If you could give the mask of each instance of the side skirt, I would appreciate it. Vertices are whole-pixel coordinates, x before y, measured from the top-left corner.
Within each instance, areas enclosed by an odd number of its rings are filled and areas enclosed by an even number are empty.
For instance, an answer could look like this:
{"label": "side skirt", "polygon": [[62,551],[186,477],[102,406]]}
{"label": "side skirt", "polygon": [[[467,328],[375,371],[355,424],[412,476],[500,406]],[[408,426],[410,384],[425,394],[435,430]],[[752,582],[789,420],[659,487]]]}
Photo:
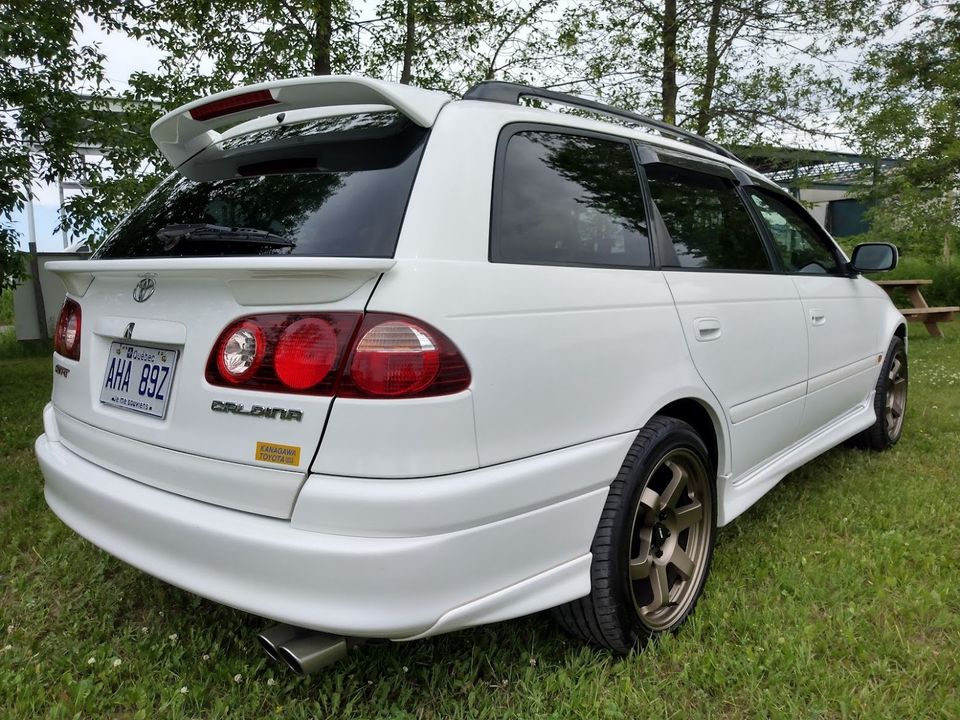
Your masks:
{"label": "side skirt", "polygon": [[723,526],[732,521],[756,502],[779,482],[784,476],[825,452],[872,425],[876,418],[874,407],[874,392],[871,392],[866,401],[783,451],[778,455],[735,478],[721,477],[718,481],[718,525]]}

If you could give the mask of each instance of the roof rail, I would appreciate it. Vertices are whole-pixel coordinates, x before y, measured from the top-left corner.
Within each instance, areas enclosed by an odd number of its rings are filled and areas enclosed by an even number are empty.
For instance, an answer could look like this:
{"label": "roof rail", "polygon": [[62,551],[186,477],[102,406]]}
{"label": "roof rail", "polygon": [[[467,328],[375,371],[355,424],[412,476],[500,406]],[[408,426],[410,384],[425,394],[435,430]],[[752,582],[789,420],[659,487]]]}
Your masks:
{"label": "roof rail", "polygon": [[431,127],[443,105],[450,101],[450,97],[442,93],[363,77],[341,76],[315,76],[267,82],[233,89],[190,102],[166,114],[153,124],[150,131],[152,138],[165,157],[174,167],[178,167],[203,149],[222,138],[217,129],[261,116],[284,113],[292,110],[347,105],[385,105],[393,108],[421,127]]}
{"label": "roof rail", "polygon": [[545,100],[570,107],[590,110],[601,114],[626,120],[634,124],[658,131],[663,135],[721,155],[729,159],[741,162],[739,158],[722,146],[701,136],[653,118],[573,95],[510,82],[492,81],[484,81],[473,86],[463,95],[463,99],[497,102],[515,105],[519,103],[520,99],[526,97]]}

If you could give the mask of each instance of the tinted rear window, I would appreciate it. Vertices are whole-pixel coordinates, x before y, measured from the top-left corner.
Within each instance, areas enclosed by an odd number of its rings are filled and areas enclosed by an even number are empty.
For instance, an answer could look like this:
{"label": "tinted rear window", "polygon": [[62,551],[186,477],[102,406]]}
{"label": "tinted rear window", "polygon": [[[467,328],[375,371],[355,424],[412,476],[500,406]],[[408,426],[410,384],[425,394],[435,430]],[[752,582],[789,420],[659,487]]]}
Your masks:
{"label": "tinted rear window", "polygon": [[511,136],[506,147],[499,186],[499,208],[494,217],[491,256],[492,261],[509,263],[633,267],[647,267],[650,261],[649,241],[641,187],[631,148],[628,143],[565,133],[522,131]]}
{"label": "tinted rear window", "polygon": [[[198,181],[174,173],[110,234],[95,256],[101,258],[267,255],[271,254],[346,257],[392,257],[427,133],[395,113],[370,113],[323,120],[261,132],[222,143],[213,154],[216,160],[194,169],[200,174],[219,172],[229,178]],[[260,231],[270,241],[260,241],[255,231]],[[200,232],[184,232],[194,225]]]}
{"label": "tinted rear window", "polygon": [[710,174],[698,172],[665,164],[649,164],[644,166],[652,197],[671,239],[679,267],[734,271],[771,271],[771,266],[759,234],[745,207],[730,180]]}

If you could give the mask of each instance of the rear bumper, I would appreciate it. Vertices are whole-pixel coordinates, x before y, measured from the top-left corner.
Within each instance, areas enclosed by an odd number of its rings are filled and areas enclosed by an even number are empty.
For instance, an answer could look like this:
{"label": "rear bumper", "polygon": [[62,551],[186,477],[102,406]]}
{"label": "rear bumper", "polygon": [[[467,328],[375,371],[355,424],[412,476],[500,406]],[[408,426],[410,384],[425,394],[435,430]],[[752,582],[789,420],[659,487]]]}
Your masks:
{"label": "rear bumper", "polygon": [[[305,530],[285,521],[215,506],[144,485],[81,458],[58,441],[54,427],[36,440],[36,451],[46,483],[45,494],[48,505],[70,527],[106,551],[152,575],[209,599],[269,618],[342,635],[406,639],[518,616],[566,602],[589,592],[590,545],[607,492],[606,485],[544,506],[467,528],[417,536],[372,537]],[[533,459],[502,465],[503,473],[519,473]]]}

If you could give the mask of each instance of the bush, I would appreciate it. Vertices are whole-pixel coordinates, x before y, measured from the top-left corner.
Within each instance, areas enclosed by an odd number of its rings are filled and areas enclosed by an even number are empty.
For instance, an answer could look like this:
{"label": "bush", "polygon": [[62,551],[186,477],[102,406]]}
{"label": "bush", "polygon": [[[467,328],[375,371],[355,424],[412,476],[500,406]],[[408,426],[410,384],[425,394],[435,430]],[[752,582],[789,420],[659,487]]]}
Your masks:
{"label": "bush", "polygon": [[[869,276],[873,280],[896,279],[928,279],[933,281],[932,285],[922,287],[921,291],[929,306],[953,306],[960,305],[960,263],[946,263],[941,260],[932,260],[908,256],[901,258],[897,268],[893,271]],[[894,296],[895,302],[902,307],[909,307],[910,304],[905,293],[898,291]]]}

